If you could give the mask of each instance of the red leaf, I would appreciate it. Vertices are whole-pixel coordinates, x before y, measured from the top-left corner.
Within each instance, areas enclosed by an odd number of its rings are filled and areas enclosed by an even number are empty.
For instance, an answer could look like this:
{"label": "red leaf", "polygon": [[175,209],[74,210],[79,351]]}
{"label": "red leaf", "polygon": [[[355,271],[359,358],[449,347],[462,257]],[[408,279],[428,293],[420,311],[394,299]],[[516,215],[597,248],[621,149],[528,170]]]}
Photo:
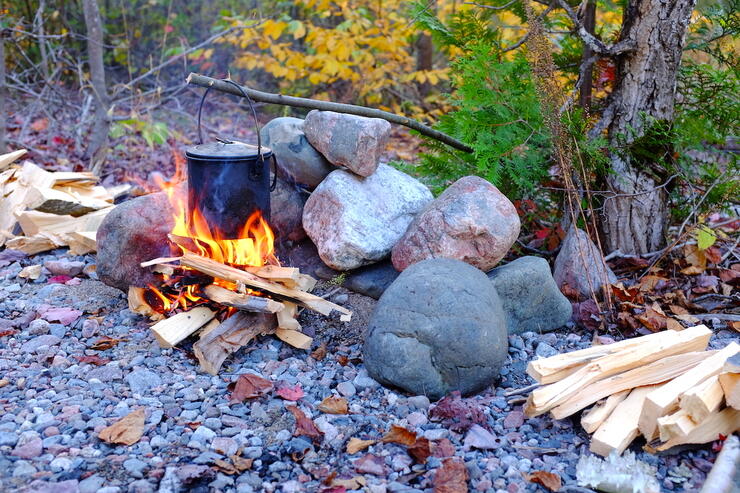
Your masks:
{"label": "red leaf", "polygon": [[272,390],[273,386],[270,381],[254,374],[248,373],[239,376],[235,384],[230,397],[230,403],[242,402],[247,399],[256,398],[265,394]]}
{"label": "red leaf", "polygon": [[542,229],[535,231],[534,234],[535,238],[540,239],[544,239],[550,234],[551,230],[550,228],[542,228]]}
{"label": "red leaf", "polygon": [[111,360],[100,357],[96,355],[91,356],[81,356],[76,358],[82,363],[91,364],[97,366],[101,366],[105,365],[111,361]]}
{"label": "red leaf", "polygon": [[440,468],[436,472],[433,482],[433,493],[468,493],[468,484],[467,486],[468,474],[467,469],[461,461],[450,458],[445,460]]}
{"label": "red leaf", "polygon": [[462,400],[459,391],[453,391],[450,395],[446,396],[430,409],[429,414],[430,419],[437,421],[441,421],[444,426],[448,427],[451,431],[460,432],[466,431],[476,423],[487,428],[487,419],[481,407],[472,400]]}
{"label": "red leaf", "polygon": [[3,337],[15,334],[17,332],[13,329],[5,329],[7,330],[0,331],[0,337]]}
{"label": "red leaf", "polygon": [[72,279],[70,276],[64,275],[59,275],[48,278],[48,283],[55,284],[64,284],[68,281]]}
{"label": "red leaf", "polygon": [[168,24],[167,23],[164,27],[164,32],[166,33],[170,33],[174,31],[174,29],[172,25]]}
{"label": "red leaf", "polygon": [[285,385],[282,386],[277,389],[276,393],[282,398],[289,401],[296,401],[302,398],[305,394],[300,385],[301,384],[297,384],[293,387]]}
{"label": "red leaf", "polygon": [[292,413],[296,421],[296,428],[294,432],[294,436],[306,436],[312,439],[316,443],[322,442],[323,437],[323,432],[320,431],[313,421],[309,418],[296,406],[285,406]]}
{"label": "red leaf", "polygon": [[47,129],[49,123],[48,119],[44,117],[45,118],[39,118],[33,121],[31,125],[30,126],[33,131],[37,132],[41,132]]}
{"label": "red leaf", "polygon": [[539,470],[537,470],[530,474],[525,474],[524,476],[529,482],[540,484],[550,491],[558,491],[562,486],[561,477],[557,474]]}
{"label": "red leaf", "polygon": [[416,463],[425,464],[428,458],[431,454],[431,443],[427,438],[421,437],[417,438],[414,444],[408,447],[408,452],[410,456],[414,459]]}

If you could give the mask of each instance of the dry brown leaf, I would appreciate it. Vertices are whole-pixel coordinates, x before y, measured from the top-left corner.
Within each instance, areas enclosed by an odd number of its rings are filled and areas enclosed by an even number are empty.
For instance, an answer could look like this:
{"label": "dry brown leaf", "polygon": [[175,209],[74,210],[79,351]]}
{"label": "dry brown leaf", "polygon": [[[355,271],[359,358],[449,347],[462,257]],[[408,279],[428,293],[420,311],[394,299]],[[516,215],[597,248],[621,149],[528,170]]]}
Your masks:
{"label": "dry brown leaf", "polygon": [[292,413],[296,421],[296,428],[294,432],[294,436],[307,436],[317,443],[321,442],[323,438],[323,432],[321,432],[312,420],[305,415],[302,410],[295,406],[287,406],[286,408]]}
{"label": "dry brown leaf", "polygon": [[676,305],[671,304],[670,306],[669,304],[669,308],[673,314],[678,315],[685,315],[689,314],[688,310],[682,306]]}
{"label": "dry brown leaf", "polygon": [[698,248],[698,246],[694,244],[695,245],[685,245],[683,249],[684,257],[689,266],[681,271],[683,273],[688,275],[697,274],[701,274],[706,268],[707,259],[704,251]]}
{"label": "dry brown leaf", "polygon": [[334,486],[343,487],[348,490],[360,490],[368,483],[363,476],[356,476],[349,479],[333,479],[331,485]]}
{"label": "dry brown leaf", "polygon": [[98,437],[107,443],[117,444],[132,445],[138,442],[143,435],[145,422],[145,413],[144,409],[137,409],[118,421],[100,431]]}
{"label": "dry brown leaf", "polygon": [[348,404],[346,399],[340,397],[334,396],[329,396],[322,401],[318,406],[318,410],[328,414],[348,414]]}
{"label": "dry brown leaf", "polygon": [[735,331],[740,332],[740,321],[730,321],[728,325],[735,330]]}
{"label": "dry brown leaf", "polygon": [[444,460],[443,464],[436,472],[433,482],[433,493],[468,493],[468,488],[467,483],[468,477],[468,473],[464,464],[458,460],[450,458]]}
{"label": "dry brown leaf", "polygon": [[640,292],[651,292],[655,290],[659,283],[669,281],[665,277],[653,275],[647,275],[640,280],[639,288]]}
{"label": "dry brown leaf", "polygon": [[670,317],[666,317],[666,323],[667,329],[675,331],[680,331],[684,329],[684,327],[681,323],[674,319]]}
{"label": "dry brown leaf", "polygon": [[90,348],[94,350],[102,351],[110,349],[114,347],[121,342],[125,341],[125,339],[120,339],[112,338],[107,336],[103,336],[97,340]]}
{"label": "dry brown leaf", "polygon": [[376,443],[376,440],[363,440],[355,437],[351,437],[349,441],[346,448],[347,453],[352,455],[358,452],[366,449],[372,445]]}
{"label": "dry brown leaf", "polygon": [[644,313],[636,316],[637,319],[647,328],[653,332],[658,332],[666,328],[667,324],[666,319],[668,319],[656,301],[651,307],[647,307]]}
{"label": "dry brown leaf", "polygon": [[524,474],[525,479],[530,482],[540,484],[550,491],[554,492],[560,490],[562,486],[562,482],[560,476],[557,474],[540,470],[536,470],[529,474]]}
{"label": "dry brown leaf", "polygon": [[391,429],[382,437],[381,441],[384,443],[396,443],[401,445],[410,446],[416,442],[416,433],[412,432],[401,426],[396,425],[392,425]]}
{"label": "dry brown leaf", "polygon": [[327,352],[327,346],[325,342],[322,342],[320,346],[315,349],[311,354],[311,355],[315,360],[319,361],[323,360],[326,356]]}
{"label": "dry brown leaf", "polygon": [[272,390],[273,384],[268,380],[254,374],[246,373],[239,376],[236,382],[230,397],[230,403],[241,402],[247,399],[259,397],[267,393]]}
{"label": "dry brown leaf", "polygon": [[423,437],[421,437],[416,439],[415,443],[413,445],[409,446],[407,450],[410,456],[414,459],[416,463],[425,464],[428,458],[431,454],[431,444],[429,440]]}
{"label": "dry brown leaf", "polygon": [[685,314],[687,315],[677,315],[674,317],[690,324],[698,324],[700,323],[700,319],[690,314]]}

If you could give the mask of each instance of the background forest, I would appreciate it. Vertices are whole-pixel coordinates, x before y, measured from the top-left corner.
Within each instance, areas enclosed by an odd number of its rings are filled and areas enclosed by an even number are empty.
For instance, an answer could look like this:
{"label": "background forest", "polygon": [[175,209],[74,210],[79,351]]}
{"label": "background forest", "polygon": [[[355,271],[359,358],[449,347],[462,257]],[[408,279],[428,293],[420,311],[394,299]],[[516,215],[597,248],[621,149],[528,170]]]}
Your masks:
{"label": "background forest", "polygon": [[[611,240],[606,209],[620,186],[610,181],[617,173],[614,154],[626,151],[652,188],[634,193],[660,196],[659,215],[699,226],[708,211],[737,204],[736,137],[738,133],[738,0],[688,2],[690,17],[677,78],[675,109],[667,118],[645,112],[634,125],[605,132],[604,113],[623,75],[618,54],[595,52],[579,33],[582,29],[602,46],[618,43],[623,29],[635,15],[624,2],[504,1],[481,3],[452,0],[409,1],[405,0],[317,0],[188,2],[183,0],[6,1],[3,16],[5,125],[0,146],[27,147],[53,167],[90,167],[111,180],[136,175],[143,179],[174,158],[170,148],[190,141],[195,92],[183,83],[189,71],[231,78],[255,89],[380,108],[426,122],[472,146],[474,153],[459,152],[430,139],[422,143],[402,132],[391,156],[395,163],[440,190],[462,175],[477,174],[496,184],[535,220],[525,241],[530,249],[547,251],[556,248],[571,220],[605,231],[609,251],[645,253],[665,245],[666,225],[656,224],[657,236],[644,231],[649,241]],[[209,124],[227,132],[247,131],[237,106],[222,97]],[[301,114],[290,107],[260,107],[263,122],[276,115]],[[96,41],[95,11],[100,18],[100,42]],[[706,226],[697,230],[716,238],[718,233]]]}

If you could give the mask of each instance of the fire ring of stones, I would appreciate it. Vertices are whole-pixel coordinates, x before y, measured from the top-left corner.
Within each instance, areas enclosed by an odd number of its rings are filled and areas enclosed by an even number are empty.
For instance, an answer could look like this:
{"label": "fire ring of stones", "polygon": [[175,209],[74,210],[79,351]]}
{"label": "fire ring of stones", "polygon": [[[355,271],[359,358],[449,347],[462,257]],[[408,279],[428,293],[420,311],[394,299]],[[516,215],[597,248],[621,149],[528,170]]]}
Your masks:
{"label": "fire ring of stones", "polygon": [[[276,118],[262,129],[262,137],[278,158],[277,188],[269,195],[272,203],[270,225],[275,237],[275,253],[290,265],[245,266],[210,258],[196,234],[177,232],[172,216],[178,208],[162,193],[137,198],[119,205],[105,219],[98,232],[98,274],[105,283],[129,292],[130,309],[160,321],[151,328],[156,339],[167,348],[199,333],[194,349],[204,371],[216,374],[226,358],[258,334],[272,334],[296,348],[309,349],[313,343],[296,318],[299,305],[326,315],[338,310],[346,321],[352,312],[310,293],[315,281],[305,273],[328,279],[344,273],[344,287],[379,299],[371,317],[364,344],[364,358],[369,374],[384,384],[437,399],[454,389],[470,395],[493,383],[507,354],[507,335],[530,331],[546,332],[562,326],[571,318],[571,305],[558,289],[545,260],[526,257],[491,270],[506,254],[519,234],[520,224],[514,205],[493,185],[476,176],[462,177],[436,198],[422,182],[380,161],[391,130],[386,121],[313,110],[306,119]],[[263,261],[275,264],[271,245]],[[228,318],[224,307],[237,308],[237,314]],[[181,195],[188,189],[186,182],[174,190]],[[162,294],[170,298],[162,308]],[[252,237],[232,241],[257,241]]]}

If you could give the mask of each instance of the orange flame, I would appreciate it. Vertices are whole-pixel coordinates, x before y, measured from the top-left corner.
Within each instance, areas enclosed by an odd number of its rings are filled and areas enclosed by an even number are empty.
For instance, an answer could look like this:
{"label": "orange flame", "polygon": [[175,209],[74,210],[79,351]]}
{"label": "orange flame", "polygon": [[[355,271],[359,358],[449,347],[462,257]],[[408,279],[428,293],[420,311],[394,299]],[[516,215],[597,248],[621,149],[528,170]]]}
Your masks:
{"label": "orange flame", "polygon": [[[182,188],[177,186],[186,176],[184,158],[178,153],[174,153],[176,168],[175,175],[168,181],[155,177],[156,184],[166,195],[173,211],[174,223],[171,233],[176,237],[188,239],[188,250],[219,262],[235,266],[262,266],[267,264],[280,265],[274,254],[274,232],[258,210],[245,220],[237,239],[227,239],[217,230],[209,225],[202,212],[196,208],[192,214],[188,214],[187,192]],[[165,311],[170,311],[179,305],[183,310],[203,299],[197,293],[199,286],[189,285],[177,295],[169,295],[150,285],[149,287],[162,302]],[[178,241],[177,245],[183,252],[187,248]]]}

